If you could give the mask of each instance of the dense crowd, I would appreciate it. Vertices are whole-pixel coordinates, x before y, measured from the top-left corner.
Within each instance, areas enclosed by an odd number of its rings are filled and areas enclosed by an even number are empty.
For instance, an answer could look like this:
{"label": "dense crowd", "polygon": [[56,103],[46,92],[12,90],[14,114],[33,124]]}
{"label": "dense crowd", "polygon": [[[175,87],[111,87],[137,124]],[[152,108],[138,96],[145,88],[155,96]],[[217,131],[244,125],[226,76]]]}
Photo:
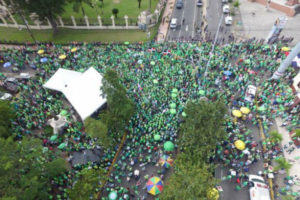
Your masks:
{"label": "dense crowd", "polygon": [[[27,135],[39,134],[43,141],[45,148],[55,151],[60,144],[65,144],[59,149],[69,153],[86,149],[93,149],[96,145],[86,134],[81,123],[76,121],[70,116],[64,133],[54,140],[42,131],[48,120],[66,108],[62,95],[41,87],[59,67],[83,72],[91,66],[101,73],[110,68],[118,72],[130,98],[135,102],[137,112],[131,120],[128,126],[128,134],[123,149],[106,186],[106,193],[113,191],[118,191],[119,195],[126,199],[132,198],[146,199],[148,195],[144,186],[150,176],[159,176],[164,180],[164,174],[168,169],[157,165],[159,158],[165,154],[163,144],[168,141],[174,142],[176,150],[178,129],[185,116],[184,107],[188,101],[200,99],[211,101],[222,100],[228,107],[230,111],[246,106],[251,111],[244,120],[227,115],[226,130],[228,134],[227,140],[221,142],[217,147],[216,156],[212,162],[220,162],[230,168],[230,173],[226,178],[238,177],[238,186],[248,185],[246,181],[240,181],[246,176],[250,166],[262,158],[257,144],[253,139],[253,134],[247,127],[259,125],[255,114],[260,114],[266,136],[276,116],[281,117],[287,122],[288,130],[294,130],[300,123],[299,114],[299,106],[289,109],[294,97],[289,86],[290,82],[282,80],[274,81],[267,80],[286,56],[281,44],[265,45],[254,40],[217,46],[212,53],[212,43],[167,43],[111,44],[101,45],[85,44],[81,46],[74,46],[45,45],[16,49],[5,49],[0,52],[1,66],[8,62],[12,65],[4,70],[35,70],[36,76],[28,81],[19,83],[20,93],[15,97],[14,106],[17,112],[17,119],[13,123],[15,136],[21,137]],[[63,177],[57,177],[53,178],[54,195],[49,199],[67,199],[66,188],[70,187],[76,178],[76,174],[83,168],[100,166],[107,169],[110,165],[118,147],[104,151],[100,161],[96,163],[89,163],[82,165],[77,165]],[[253,85],[258,88],[257,105],[244,99],[246,90],[249,85]],[[268,145],[270,151],[265,156],[275,158],[280,152],[277,146]],[[246,152],[236,149],[234,143],[237,139],[242,140],[246,145]],[[285,76],[285,80],[289,80],[297,74],[297,69],[289,67]],[[172,158],[176,151],[169,153]],[[207,67],[207,76],[204,75]]]}

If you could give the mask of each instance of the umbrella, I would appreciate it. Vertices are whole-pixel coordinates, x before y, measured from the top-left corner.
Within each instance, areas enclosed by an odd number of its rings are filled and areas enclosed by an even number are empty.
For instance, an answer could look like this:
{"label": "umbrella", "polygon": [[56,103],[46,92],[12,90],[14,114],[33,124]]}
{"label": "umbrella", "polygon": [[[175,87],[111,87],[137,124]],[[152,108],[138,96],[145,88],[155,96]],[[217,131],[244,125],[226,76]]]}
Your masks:
{"label": "umbrella", "polygon": [[293,60],[291,64],[293,67],[299,67],[300,69],[300,52]]}
{"label": "umbrella", "polygon": [[45,50],[42,49],[38,50],[37,54],[38,53],[40,55],[44,53],[44,51]]}
{"label": "umbrella", "polygon": [[60,149],[62,149],[66,147],[67,146],[66,143],[62,143],[57,147]]}
{"label": "umbrella", "polygon": [[77,48],[75,47],[71,49],[71,52],[76,52],[77,50]]}
{"label": "umbrella", "polygon": [[160,140],[160,136],[161,135],[157,134],[155,135],[154,136],[154,140],[156,141]]}
{"label": "umbrella", "polygon": [[158,177],[154,176],[155,177],[152,177],[148,180],[146,184],[147,190],[147,192],[155,196],[156,195],[161,193],[163,189],[163,184],[162,180]]}
{"label": "umbrella", "polygon": [[167,151],[173,151],[174,149],[174,144],[170,141],[168,141],[164,143],[164,150]]}
{"label": "umbrella", "polygon": [[223,74],[227,76],[229,76],[233,73],[232,72],[227,70],[228,71],[224,71]]}
{"label": "umbrella", "polygon": [[66,55],[62,54],[59,56],[59,59],[64,60],[66,57]]}
{"label": "umbrella", "polygon": [[286,47],[282,47],[281,50],[284,51],[289,51],[290,49],[291,48],[284,46]]}
{"label": "umbrella", "polygon": [[171,103],[170,105],[170,109],[171,108],[175,109],[176,108],[176,104],[175,103]]}
{"label": "umbrella", "polygon": [[205,91],[203,90],[199,90],[198,94],[201,95],[205,95]]}
{"label": "umbrella", "polygon": [[170,110],[171,115],[172,114],[176,114],[176,109],[172,108]]}
{"label": "umbrella", "polygon": [[3,67],[6,68],[11,66],[11,63],[9,62],[5,62],[7,63],[4,63]]}
{"label": "umbrella", "polygon": [[108,198],[109,196],[109,200],[116,200],[117,198],[117,192],[113,191],[111,193],[110,191]]}
{"label": "umbrella", "polygon": [[240,150],[244,150],[245,148],[245,143],[243,141],[239,140],[238,140],[234,142],[235,147]]}
{"label": "umbrella", "polygon": [[58,136],[56,134],[52,136],[51,135],[50,141],[55,141],[56,140]]}
{"label": "umbrella", "polygon": [[63,116],[67,116],[68,114],[69,113],[65,110],[61,110],[60,115]]}
{"label": "umbrella", "polygon": [[219,193],[217,189],[216,188],[212,188],[208,190],[207,194],[207,198],[210,200],[218,200],[219,198]]}
{"label": "umbrella", "polygon": [[250,113],[250,109],[246,107],[241,107],[240,110],[243,114],[249,114]]}
{"label": "umbrella", "polygon": [[43,58],[41,58],[40,61],[42,63],[44,63],[48,61],[49,60],[45,57]]}
{"label": "umbrella", "polygon": [[233,110],[232,112],[233,116],[237,117],[241,117],[242,115],[241,111],[237,110]]}
{"label": "umbrella", "polygon": [[166,168],[168,168],[173,165],[173,159],[171,159],[171,157],[167,155],[164,155],[160,158],[159,163],[160,165]]}
{"label": "umbrella", "polygon": [[172,93],[177,93],[178,91],[178,89],[177,88],[173,88],[172,91]]}

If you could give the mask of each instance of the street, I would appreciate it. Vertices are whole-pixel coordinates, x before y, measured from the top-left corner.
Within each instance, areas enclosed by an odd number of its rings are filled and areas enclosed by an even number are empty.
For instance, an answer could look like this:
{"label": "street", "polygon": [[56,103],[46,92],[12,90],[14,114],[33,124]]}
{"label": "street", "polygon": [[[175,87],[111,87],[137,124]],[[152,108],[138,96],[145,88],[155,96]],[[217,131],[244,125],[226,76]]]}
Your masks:
{"label": "street", "polygon": [[202,17],[202,7],[197,7],[196,2],[197,4],[197,0],[184,0],[183,3],[184,3],[183,8],[179,9],[176,8],[176,4],[175,2],[174,9],[171,19],[175,17],[178,21],[177,28],[175,29],[169,29],[168,33],[168,37],[167,37],[169,41],[181,39],[184,40],[189,40],[197,36],[197,35],[200,36],[196,29],[201,27]]}

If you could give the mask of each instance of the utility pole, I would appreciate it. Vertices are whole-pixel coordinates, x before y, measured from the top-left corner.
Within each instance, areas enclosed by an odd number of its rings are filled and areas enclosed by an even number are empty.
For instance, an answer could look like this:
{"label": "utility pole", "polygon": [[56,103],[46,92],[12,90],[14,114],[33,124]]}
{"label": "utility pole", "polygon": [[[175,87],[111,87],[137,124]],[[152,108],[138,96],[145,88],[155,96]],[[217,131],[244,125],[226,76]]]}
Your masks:
{"label": "utility pole", "polygon": [[300,51],[300,41],[292,50],[286,59],[284,60],[276,71],[271,78],[271,80],[276,80],[280,78],[282,76],[283,76],[285,71],[290,65],[293,60],[297,55]]}

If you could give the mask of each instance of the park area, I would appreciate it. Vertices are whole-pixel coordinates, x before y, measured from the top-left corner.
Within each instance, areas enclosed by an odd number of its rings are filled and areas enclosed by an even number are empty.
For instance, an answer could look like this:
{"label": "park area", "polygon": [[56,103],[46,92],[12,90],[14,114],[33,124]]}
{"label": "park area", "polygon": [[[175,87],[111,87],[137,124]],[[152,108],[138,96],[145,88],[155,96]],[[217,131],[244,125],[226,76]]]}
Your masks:
{"label": "park area", "polygon": [[[290,131],[299,129],[299,105],[289,110],[293,102],[294,96],[288,82],[283,80],[268,81],[268,79],[287,55],[282,44],[265,45],[253,40],[215,46],[213,53],[211,42],[193,43],[167,43],[159,44],[151,42],[89,43],[64,46],[51,44],[24,46],[17,48],[3,48],[0,52],[0,81],[2,90],[13,93],[10,101],[1,101],[0,112],[1,121],[0,138],[0,197],[6,199],[98,199],[107,200],[126,199],[161,200],[204,199],[215,200],[222,196],[222,182],[231,183],[233,193],[245,192],[247,199],[250,194],[245,190],[249,187],[248,174],[253,166],[261,166],[263,174],[275,173],[279,170],[286,171],[287,176],[290,168],[280,150],[280,134],[273,130],[272,125],[277,116],[288,122],[286,126]],[[101,91],[107,99],[107,105],[83,121],[78,117],[78,113],[62,93],[43,87],[59,69],[70,70],[83,73],[93,68],[103,76]],[[47,121],[65,119],[60,131],[54,133]],[[289,188],[278,188],[278,194],[299,196],[299,193]],[[247,89],[249,85],[255,85],[258,94],[247,98]],[[214,173],[218,166],[228,170],[220,177],[216,178]],[[262,126],[266,139],[262,140],[257,135],[258,126]],[[287,70],[290,77],[294,77],[298,72],[298,68],[291,67]],[[264,166],[264,162],[274,166],[274,170]],[[67,88],[71,86],[63,80],[62,84]],[[29,77],[19,76],[20,73],[27,73]],[[262,154],[261,147],[267,148]],[[13,81],[7,77],[16,77]]]}

